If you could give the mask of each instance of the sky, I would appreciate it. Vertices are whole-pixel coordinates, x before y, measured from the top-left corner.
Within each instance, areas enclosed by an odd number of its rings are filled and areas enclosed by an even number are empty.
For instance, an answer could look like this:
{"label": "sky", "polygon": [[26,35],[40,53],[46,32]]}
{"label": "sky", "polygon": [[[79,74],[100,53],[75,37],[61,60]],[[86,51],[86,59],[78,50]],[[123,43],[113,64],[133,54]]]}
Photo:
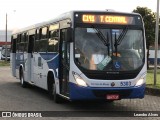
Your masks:
{"label": "sky", "polygon": [[34,24],[52,19],[61,14],[72,10],[101,10],[112,9],[116,11],[128,12],[132,12],[137,6],[143,7],[147,7],[153,11],[154,12],[156,12],[157,3],[157,0],[0,0],[0,28],[1,30],[5,29],[5,25],[6,15],[7,12],[8,24],[8,29],[13,30],[20,28],[26,27]]}

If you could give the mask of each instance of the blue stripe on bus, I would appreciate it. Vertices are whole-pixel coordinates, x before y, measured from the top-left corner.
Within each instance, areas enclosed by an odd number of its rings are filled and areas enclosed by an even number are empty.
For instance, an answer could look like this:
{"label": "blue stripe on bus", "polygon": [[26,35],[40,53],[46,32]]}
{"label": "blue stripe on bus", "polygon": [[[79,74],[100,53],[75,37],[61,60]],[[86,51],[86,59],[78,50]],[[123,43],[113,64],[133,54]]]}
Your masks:
{"label": "blue stripe on bus", "polygon": [[[58,67],[59,69],[59,57],[58,53],[40,53],[40,55],[45,61],[46,59],[46,61],[48,65],[49,69],[53,69],[55,74],[55,77],[58,78],[58,74],[56,70]],[[54,58],[54,59],[53,60],[53,58]]]}
{"label": "blue stripe on bus", "polygon": [[126,97],[122,97],[121,99],[139,98],[144,98],[145,88],[145,84],[143,84],[143,85],[139,87],[123,88],[99,88],[83,87],[79,86],[73,83],[69,83],[70,97],[71,100],[85,100],[89,99],[87,100],[92,99],[105,99],[105,97],[96,97],[96,96],[93,92],[93,90],[96,90],[100,92],[101,91],[105,92],[105,90],[107,94],[107,91],[116,90],[118,91],[123,90],[129,90],[132,92]]}
{"label": "blue stripe on bus", "polygon": [[59,53],[39,53],[41,57],[45,60],[50,60],[51,59]]}

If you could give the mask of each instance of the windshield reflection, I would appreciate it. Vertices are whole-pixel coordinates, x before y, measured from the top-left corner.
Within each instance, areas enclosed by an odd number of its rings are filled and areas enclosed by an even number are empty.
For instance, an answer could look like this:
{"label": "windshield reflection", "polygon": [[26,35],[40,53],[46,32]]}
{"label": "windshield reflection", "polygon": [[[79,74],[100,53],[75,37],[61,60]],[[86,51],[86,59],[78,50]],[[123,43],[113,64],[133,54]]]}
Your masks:
{"label": "windshield reflection", "polygon": [[94,28],[76,28],[75,31],[75,60],[78,65],[79,66],[89,70],[110,71],[126,71],[135,70],[142,66],[143,65],[144,55],[144,46],[143,41],[142,30],[137,30],[125,28],[123,29],[100,29],[96,28],[92,27]]}

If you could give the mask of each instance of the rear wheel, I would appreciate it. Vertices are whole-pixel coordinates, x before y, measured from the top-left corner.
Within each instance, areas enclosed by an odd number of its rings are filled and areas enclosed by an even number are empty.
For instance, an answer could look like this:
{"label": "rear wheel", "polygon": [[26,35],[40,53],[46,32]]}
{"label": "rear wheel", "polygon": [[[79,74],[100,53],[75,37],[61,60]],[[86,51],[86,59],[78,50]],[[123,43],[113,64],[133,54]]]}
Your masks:
{"label": "rear wheel", "polygon": [[23,88],[27,87],[27,82],[24,81],[24,79],[23,70],[21,68],[20,73],[20,83]]}

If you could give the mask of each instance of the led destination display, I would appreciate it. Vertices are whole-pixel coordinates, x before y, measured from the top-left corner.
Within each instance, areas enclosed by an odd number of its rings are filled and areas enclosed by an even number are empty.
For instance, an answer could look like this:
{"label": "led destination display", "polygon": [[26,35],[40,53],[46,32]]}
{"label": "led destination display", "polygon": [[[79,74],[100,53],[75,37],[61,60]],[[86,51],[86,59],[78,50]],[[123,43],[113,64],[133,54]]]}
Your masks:
{"label": "led destination display", "polygon": [[91,23],[106,24],[135,24],[134,21],[134,17],[124,16],[110,15],[97,15],[83,14],[82,17],[82,22],[85,23]]}

